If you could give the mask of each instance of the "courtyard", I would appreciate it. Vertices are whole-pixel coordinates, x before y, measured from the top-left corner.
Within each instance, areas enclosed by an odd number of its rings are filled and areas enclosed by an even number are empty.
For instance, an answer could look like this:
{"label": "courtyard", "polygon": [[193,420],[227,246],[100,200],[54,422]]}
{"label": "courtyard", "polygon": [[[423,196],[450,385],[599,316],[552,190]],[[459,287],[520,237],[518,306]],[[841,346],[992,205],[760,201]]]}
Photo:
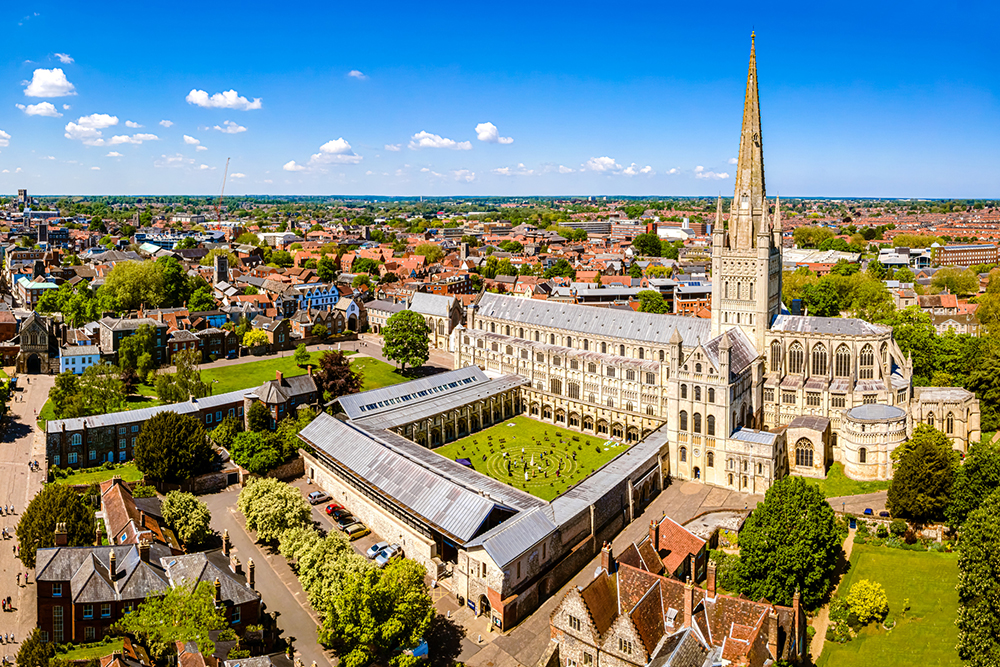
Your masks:
{"label": "courtyard", "polygon": [[[958,576],[957,554],[907,551],[885,547],[855,544],[851,556],[851,567],[838,588],[846,594],[853,583],[865,578],[880,583],[884,588],[888,598],[890,615],[897,623],[890,632],[873,624],[862,629],[856,638],[845,644],[826,642],[817,663],[818,667],[857,667],[905,665],[961,665],[955,648],[959,636],[956,625],[958,598],[956,587]],[[912,606],[903,616],[902,612],[905,599]]]}
{"label": "courtyard", "polygon": [[567,430],[523,416],[517,416],[471,435],[432,450],[452,460],[468,460],[472,468],[499,481],[519,488],[547,501],[552,500],[628,449],[628,445]]}

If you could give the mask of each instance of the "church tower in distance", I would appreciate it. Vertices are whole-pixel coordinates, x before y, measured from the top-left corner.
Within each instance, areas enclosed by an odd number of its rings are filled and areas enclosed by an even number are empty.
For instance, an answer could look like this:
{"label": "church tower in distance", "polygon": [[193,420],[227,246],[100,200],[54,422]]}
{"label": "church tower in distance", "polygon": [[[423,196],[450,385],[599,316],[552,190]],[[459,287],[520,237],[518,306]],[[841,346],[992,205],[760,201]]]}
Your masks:
{"label": "church tower in distance", "polygon": [[754,38],[753,34],[745,99],[739,156],[736,171],[735,193],[731,208],[728,229],[724,226],[721,196],[718,201],[712,241],[712,337],[736,327],[742,328],[761,354],[765,348],[765,334],[775,316],[780,313],[782,274],[780,212],[777,200],[773,217],[769,215],[766,197]]}

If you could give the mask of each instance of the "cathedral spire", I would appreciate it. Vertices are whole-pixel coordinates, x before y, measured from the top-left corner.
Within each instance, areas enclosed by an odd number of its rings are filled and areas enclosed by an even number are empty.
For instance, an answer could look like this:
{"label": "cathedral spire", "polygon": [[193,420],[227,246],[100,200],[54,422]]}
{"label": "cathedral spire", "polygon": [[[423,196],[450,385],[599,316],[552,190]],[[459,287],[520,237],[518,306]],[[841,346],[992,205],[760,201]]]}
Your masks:
{"label": "cathedral spire", "polygon": [[764,226],[766,193],[764,181],[762,142],[755,49],[755,37],[752,33],[752,41],[744,105],[740,147],[736,170],[735,195],[730,220],[730,234],[736,239],[735,248],[752,248],[758,234],[768,232]]}

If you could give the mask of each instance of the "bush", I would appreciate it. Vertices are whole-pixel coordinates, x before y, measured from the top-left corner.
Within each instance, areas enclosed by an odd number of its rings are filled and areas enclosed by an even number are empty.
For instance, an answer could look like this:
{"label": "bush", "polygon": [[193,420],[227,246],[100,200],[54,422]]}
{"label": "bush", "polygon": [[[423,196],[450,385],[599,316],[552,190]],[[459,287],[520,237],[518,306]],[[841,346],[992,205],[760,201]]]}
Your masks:
{"label": "bush", "polygon": [[132,494],[133,498],[149,498],[156,497],[157,493],[155,487],[141,484],[136,484],[132,490]]}
{"label": "bush", "polygon": [[[875,621],[879,621],[885,618],[889,610],[887,597],[883,588],[880,584],[867,579],[863,579],[851,585],[847,600],[851,612],[850,616],[855,617],[859,627]],[[849,617],[849,625],[855,626],[850,622],[855,619]]]}
{"label": "bush", "polygon": [[904,535],[904,539],[907,544],[911,545],[917,542],[918,539],[916,533],[912,528],[908,528]]}
{"label": "bush", "polygon": [[878,538],[883,539],[887,538],[889,535],[889,531],[884,524],[880,524],[877,528],[876,534]]}
{"label": "bush", "polygon": [[905,521],[901,519],[893,519],[890,525],[889,529],[892,534],[897,537],[903,536],[907,529],[907,525]]}
{"label": "bush", "polygon": [[112,462],[108,461],[102,465],[103,470],[111,471],[115,469],[116,468],[116,464]]}

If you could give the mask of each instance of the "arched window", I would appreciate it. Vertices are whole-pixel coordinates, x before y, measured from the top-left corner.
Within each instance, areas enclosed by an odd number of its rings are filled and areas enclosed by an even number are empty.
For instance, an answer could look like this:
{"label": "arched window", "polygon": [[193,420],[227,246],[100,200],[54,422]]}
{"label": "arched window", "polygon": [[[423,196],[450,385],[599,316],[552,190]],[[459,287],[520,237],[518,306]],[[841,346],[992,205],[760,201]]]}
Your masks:
{"label": "arched window", "polygon": [[728,483],[731,487],[733,484],[733,474],[730,473],[728,476]]}
{"label": "arched window", "polygon": [[702,422],[702,418],[701,414],[697,412],[693,414],[693,431],[696,433],[701,433]]}
{"label": "arched window", "polygon": [[588,364],[588,372],[591,373],[596,373],[597,371],[597,367],[595,363],[591,362],[589,363]]}
{"label": "arched window", "polygon": [[945,419],[945,432],[949,435],[954,433],[954,417],[953,413],[949,412]]}
{"label": "arched window", "polygon": [[807,467],[813,467],[813,446],[810,440],[803,438],[796,443],[795,458],[796,456],[796,466]]}
{"label": "arched window", "polygon": [[578,383],[570,382],[567,386],[567,394],[570,398],[579,399],[580,397],[580,386]]}
{"label": "arched window", "polygon": [[926,418],[926,423],[930,426],[934,427],[935,421],[934,414],[929,412]]}
{"label": "arched window", "polygon": [[681,411],[679,415],[679,430],[684,431],[688,431],[688,415],[686,411]]}
{"label": "arched window", "polygon": [[866,463],[867,461],[867,449],[863,447],[859,449],[859,463]]}
{"label": "arched window", "polygon": [[511,345],[507,345],[505,349],[505,353],[508,355],[513,355],[513,348]]}
{"label": "arched window", "polygon": [[883,343],[881,347],[880,353],[881,361],[882,363],[886,363],[888,354],[887,356],[888,347],[886,343]]}
{"label": "arched window", "polygon": [[752,280],[749,284],[749,299],[752,300],[755,298],[755,284]]}
{"label": "arched window", "polygon": [[851,373],[851,354],[849,348],[845,345],[841,345],[837,350],[835,356],[835,375],[838,377],[850,377]]}
{"label": "arched window", "polygon": [[714,403],[715,401],[715,389],[713,388],[709,388],[707,394],[707,399],[709,403]]}
{"label": "arched window", "polygon": [[763,473],[763,465],[760,463],[758,463],[757,466],[757,473],[758,475],[762,475]]}
{"label": "arched window", "polygon": [[550,380],[550,389],[551,393],[558,394],[562,394],[562,389],[561,380],[554,378]]}
{"label": "arched window", "polygon": [[82,444],[82,436],[78,433],[72,434],[71,442],[73,446],[78,446]]}
{"label": "arched window", "polygon": [[714,452],[709,451],[707,454],[707,467],[714,468]]}
{"label": "arched window", "polygon": [[680,458],[680,462],[686,462],[687,460],[687,452],[686,448],[682,446],[679,451]]}
{"label": "arched window", "polygon": [[696,363],[695,366],[695,372],[698,373],[702,373],[702,364],[700,363]]}
{"label": "arched window", "polygon": [[802,346],[799,342],[795,342],[790,346],[788,354],[788,372],[794,374],[800,374],[803,372],[804,364],[804,351]]}
{"label": "arched window", "polygon": [[699,401],[701,400],[701,394],[702,394],[700,386],[695,386],[694,389],[694,400]]}
{"label": "arched window", "polygon": [[573,341],[572,337],[567,337],[566,340],[566,347],[572,347],[573,345]]}
{"label": "arched window", "polygon": [[556,343],[556,338],[554,334],[550,334],[550,343],[551,345],[555,345]]}
{"label": "arched window", "polygon": [[619,352],[619,356],[625,357],[626,355],[626,350],[625,345],[620,345]]}
{"label": "arched window", "polygon": [[[496,323],[491,322],[490,325],[491,334],[492,333],[496,333]],[[431,327],[433,330],[433,325]]]}
{"label": "arched window", "polygon": [[518,330],[518,337],[522,339],[524,339],[524,331],[523,327],[519,327]]}
{"label": "arched window", "polygon": [[870,344],[866,344],[861,351],[859,362],[859,377],[862,379],[872,379],[874,375],[874,350]]}
{"label": "arched window", "polygon": [[813,347],[812,356],[812,375],[825,375],[827,372],[827,353],[826,348],[823,344],[818,344]]}
{"label": "arched window", "polygon": [[680,387],[680,395],[681,399],[686,399],[688,394],[688,388],[686,384],[681,384]]}
{"label": "arched window", "polygon": [[535,342],[540,342],[540,332],[536,330],[534,333],[534,338]]}
{"label": "arched window", "polygon": [[776,340],[771,342],[770,361],[770,372],[779,372],[781,365],[781,345],[779,341]]}
{"label": "arched window", "polygon": [[505,335],[510,336],[511,334],[511,328],[508,324],[505,328]]}
{"label": "arched window", "polygon": [[601,353],[607,353],[607,346],[605,342],[602,342],[601,345]]}
{"label": "arched window", "polygon": [[706,431],[707,435],[712,436],[716,435],[716,428],[715,424],[716,422],[714,415],[708,415],[706,419],[706,424],[707,428]]}
{"label": "arched window", "polygon": [[724,298],[728,299],[729,297],[729,283],[727,280],[724,284]]}
{"label": "arched window", "polygon": [[660,350],[659,353],[659,360],[660,362],[664,362],[665,360],[665,352],[662,350]]}
{"label": "arched window", "polygon": [[638,357],[640,360],[644,359],[644,348],[639,348],[638,351]]}

